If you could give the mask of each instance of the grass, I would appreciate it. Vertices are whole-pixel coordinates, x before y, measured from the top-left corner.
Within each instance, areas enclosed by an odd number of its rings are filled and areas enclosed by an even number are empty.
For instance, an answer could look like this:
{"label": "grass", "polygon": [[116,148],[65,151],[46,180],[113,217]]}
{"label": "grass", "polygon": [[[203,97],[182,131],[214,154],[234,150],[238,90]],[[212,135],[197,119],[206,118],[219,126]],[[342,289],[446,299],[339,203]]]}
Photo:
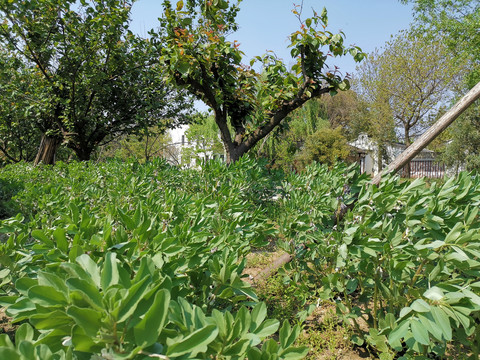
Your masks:
{"label": "grass", "polygon": [[309,346],[310,350],[306,359],[315,359],[336,360],[342,358],[344,354],[352,350],[352,346],[350,339],[352,332],[351,327],[341,322],[335,313],[334,305],[326,304],[326,310],[320,314],[314,315],[310,326],[306,328],[297,340],[297,345]]}

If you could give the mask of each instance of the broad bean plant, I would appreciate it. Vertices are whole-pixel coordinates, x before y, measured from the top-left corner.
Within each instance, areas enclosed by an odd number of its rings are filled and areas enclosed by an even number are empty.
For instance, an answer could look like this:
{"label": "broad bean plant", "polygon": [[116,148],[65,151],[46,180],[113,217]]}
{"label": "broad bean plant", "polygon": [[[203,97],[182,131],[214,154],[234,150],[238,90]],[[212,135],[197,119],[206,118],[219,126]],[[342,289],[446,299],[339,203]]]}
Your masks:
{"label": "broad bean plant", "polygon": [[[352,339],[357,344],[374,348],[381,359],[442,358],[456,345],[462,347],[462,357],[478,360],[480,349],[480,224],[478,216],[480,201],[480,176],[463,172],[460,176],[449,178],[439,182],[427,183],[422,179],[407,181],[391,176],[384,179],[379,187],[366,184],[362,179],[355,184],[363,183],[354,196],[358,199],[342,221],[333,226],[306,227],[298,234],[293,251],[297,260],[290,265],[306,287],[320,298],[335,300],[338,314],[355,327],[356,331]],[[312,190],[306,195],[302,187],[291,198],[307,196],[312,200],[301,200],[290,206],[297,208],[320,198],[324,190],[320,187],[318,191]]]}
{"label": "broad bean plant", "polygon": [[[158,160],[145,164],[115,161],[100,164],[86,163],[58,164],[54,167],[42,166],[34,168],[24,163],[0,169],[2,183],[15,179],[21,185],[12,200],[18,213],[0,221],[0,303],[14,324],[20,324],[13,340],[5,334],[0,335],[0,358],[11,359],[206,359],[214,356],[219,359],[301,359],[307,354],[307,348],[293,345],[301,328],[269,318],[265,304],[259,302],[253,288],[244,278],[245,256],[252,248],[264,246],[278,231],[267,216],[273,205],[270,198],[277,184],[268,179],[268,170],[251,160],[246,159],[230,167],[212,162],[201,169],[181,170]],[[278,342],[269,338],[278,332]]]}

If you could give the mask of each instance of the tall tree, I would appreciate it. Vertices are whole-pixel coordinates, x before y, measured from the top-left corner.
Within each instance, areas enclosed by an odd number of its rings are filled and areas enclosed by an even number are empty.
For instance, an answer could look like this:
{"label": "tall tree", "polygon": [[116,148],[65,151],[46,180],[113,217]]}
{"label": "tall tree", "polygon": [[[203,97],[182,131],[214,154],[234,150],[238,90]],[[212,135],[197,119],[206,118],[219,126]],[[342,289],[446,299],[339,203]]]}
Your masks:
{"label": "tall tree", "polygon": [[[296,63],[290,70],[286,64],[272,53],[256,57],[251,61],[249,66],[242,63],[242,54],[236,41],[229,41],[229,35],[237,29],[235,18],[239,10],[239,5],[225,0],[179,0],[173,8],[171,1],[164,1],[164,13],[160,23],[160,33],[156,39],[163,47],[161,62],[168,68],[171,81],[184,88],[206,104],[212,109],[227,155],[227,162],[234,162],[253,147],[286,119],[287,115],[311,99],[326,93],[334,94],[339,90],[347,90],[349,86],[348,78],[343,76],[336,68],[330,70],[325,63],[328,55],[339,56],[349,53],[359,62],[364,56],[358,47],[345,47],[344,42],[344,33],[334,34],[325,30],[327,23],[327,14],[325,9],[321,14],[314,13],[312,17],[302,21],[300,17],[301,7],[297,7],[294,11],[300,21],[300,29],[290,36],[291,54]],[[256,62],[261,69],[258,73],[253,67]],[[229,131],[233,128],[233,137]]]}
{"label": "tall tree", "polygon": [[[425,129],[430,120],[430,114],[436,110],[442,103],[446,103],[452,97],[451,86],[458,78],[459,70],[440,41],[436,41],[408,32],[401,32],[385,45],[383,52],[373,53],[359,69],[359,91],[370,104],[373,111],[371,116],[376,117],[381,114],[380,119],[388,120],[390,113],[400,138],[408,146],[412,143],[412,138],[422,133]],[[406,170],[409,175],[409,165]]]}
{"label": "tall tree", "polygon": [[178,119],[181,112],[177,105],[176,93],[166,89],[161,81],[161,69],[151,61],[155,56],[149,43],[135,37],[128,29],[132,0],[80,0],[40,0],[20,1],[0,0],[0,41],[39,79],[38,84],[32,91],[37,100],[33,104],[36,108],[35,125],[43,134],[36,162],[53,163],[56,150],[62,142],[76,153],[79,160],[88,160],[94,149],[106,139],[141,129],[154,124],[161,118],[172,117]]}
{"label": "tall tree", "polygon": [[413,3],[416,22],[416,26],[419,32],[426,33],[432,38],[441,39],[448,47],[452,54],[463,63],[465,59],[469,59],[471,63],[470,71],[467,76],[468,84],[470,88],[480,81],[480,4],[479,0],[400,0],[404,3]]}

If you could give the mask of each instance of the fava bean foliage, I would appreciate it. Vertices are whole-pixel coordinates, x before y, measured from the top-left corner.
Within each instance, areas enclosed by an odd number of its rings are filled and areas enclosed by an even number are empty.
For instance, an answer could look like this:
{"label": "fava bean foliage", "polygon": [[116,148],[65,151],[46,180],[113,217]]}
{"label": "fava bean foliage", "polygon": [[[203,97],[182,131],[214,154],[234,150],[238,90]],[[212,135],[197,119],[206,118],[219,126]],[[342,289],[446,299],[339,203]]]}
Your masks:
{"label": "fava bean foliage", "polygon": [[[480,177],[466,172],[457,177],[427,184],[423,180],[403,181],[396,177],[386,177],[378,187],[369,185],[367,177],[359,174],[357,168],[339,164],[332,168],[314,163],[299,174],[270,171],[265,163],[244,158],[228,166],[211,161],[196,169],[179,169],[159,160],[147,163],[111,161],[104,163],[60,163],[53,167],[18,164],[0,169],[0,183],[5,200],[0,225],[0,303],[17,328],[14,338],[0,334],[0,359],[255,359],[302,359],[309,349],[295,345],[302,322],[316,304],[335,302],[337,318],[353,326],[351,341],[382,359],[449,358],[453,351],[460,351],[463,358],[478,359],[480,346],[480,237],[478,213],[480,202]],[[280,273],[283,284],[296,284],[287,293],[294,297],[300,312],[296,318],[272,320],[265,304],[258,301],[255,290],[245,278],[246,255],[273,242],[294,257]]]}
{"label": "fava bean foliage", "polygon": [[[246,255],[252,247],[261,247],[278,232],[267,216],[271,196],[275,190],[275,182],[265,168],[249,160],[227,167],[219,163],[210,163],[200,170],[180,170],[159,160],[148,164],[114,161],[102,164],[84,163],[58,164],[54,167],[19,164],[1,169],[1,183],[20,182],[22,189],[13,197],[19,214],[1,221],[0,265],[1,303],[14,323],[20,324],[13,341],[5,334],[0,335],[0,359],[201,359],[215,357],[221,359],[299,359],[305,356],[307,348],[292,346],[300,331],[300,327],[268,318],[265,304],[259,302],[250,284],[242,277]],[[267,339],[278,331],[279,342]]]}
{"label": "fava bean foliage", "polygon": [[[425,180],[402,181],[396,177],[386,177],[379,186],[363,186],[357,194],[358,200],[342,222],[330,228],[319,227],[315,220],[318,216],[313,208],[304,218],[305,227],[296,227],[295,242],[284,247],[298,258],[288,266],[294,273],[290,280],[303,285],[306,292],[314,293],[321,299],[330,299],[336,302],[337,314],[357,329],[352,339],[357,345],[372,347],[382,360],[393,359],[413,359],[448,358],[456,350],[462,359],[479,359],[480,349],[480,226],[478,215],[480,203],[480,176],[463,172],[459,177],[426,185]],[[302,197],[312,196],[312,201],[322,201],[313,188],[307,196],[301,187],[291,191],[285,205],[297,210],[309,202]]]}

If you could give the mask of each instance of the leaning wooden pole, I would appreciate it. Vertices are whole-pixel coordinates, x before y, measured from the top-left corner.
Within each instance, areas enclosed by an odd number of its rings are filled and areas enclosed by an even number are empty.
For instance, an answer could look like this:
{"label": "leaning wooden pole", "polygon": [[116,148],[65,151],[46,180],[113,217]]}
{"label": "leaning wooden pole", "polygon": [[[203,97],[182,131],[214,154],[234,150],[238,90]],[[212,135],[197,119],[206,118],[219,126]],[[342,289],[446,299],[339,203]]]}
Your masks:
{"label": "leaning wooden pole", "polygon": [[[388,173],[398,171],[410,161],[423,149],[451,124],[461,114],[480,97],[480,81],[460,100],[448,111],[418,139],[412,144],[390,164],[385,170],[378,174],[372,179],[371,183],[378,186],[382,177]],[[267,278],[277,272],[279,268],[294,259],[291,254],[284,254],[256,276],[255,280],[262,280]],[[339,213],[337,220],[341,220],[347,211]]]}
{"label": "leaning wooden pole", "polygon": [[380,172],[373,178],[371,183],[378,186],[381,180],[382,176],[392,172],[394,173],[400,170],[409,162],[423,149],[429,144],[453,122],[460,115],[475,101],[480,98],[480,82],[479,82],[432,126],[412,144],[381,172]]}

